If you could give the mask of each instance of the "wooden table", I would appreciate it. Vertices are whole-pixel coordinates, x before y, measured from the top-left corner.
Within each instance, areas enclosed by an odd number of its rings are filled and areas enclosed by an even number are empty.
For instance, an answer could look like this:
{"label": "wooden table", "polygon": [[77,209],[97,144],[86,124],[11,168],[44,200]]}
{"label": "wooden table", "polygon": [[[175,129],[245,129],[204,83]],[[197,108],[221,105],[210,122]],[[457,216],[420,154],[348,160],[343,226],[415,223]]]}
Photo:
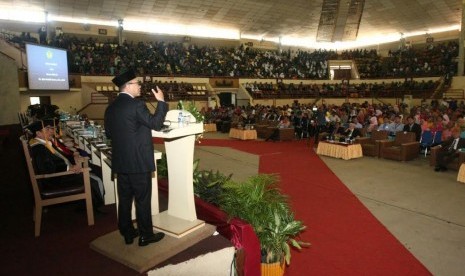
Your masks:
{"label": "wooden table", "polygon": [[257,139],[257,133],[255,129],[251,130],[245,130],[233,128],[231,128],[229,133],[229,137],[244,140],[253,140]]}
{"label": "wooden table", "polygon": [[217,130],[216,124],[212,123],[210,124],[204,124],[204,132],[216,132]]}
{"label": "wooden table", "polygon": [[350,159],[363,157],[362,148],[360,144],[349,144],[337,142],[330,142],[322,141],[318,143],[317,154],[322,155],[328,156],[336,158],[341,158],[345,160],[349,160]]}

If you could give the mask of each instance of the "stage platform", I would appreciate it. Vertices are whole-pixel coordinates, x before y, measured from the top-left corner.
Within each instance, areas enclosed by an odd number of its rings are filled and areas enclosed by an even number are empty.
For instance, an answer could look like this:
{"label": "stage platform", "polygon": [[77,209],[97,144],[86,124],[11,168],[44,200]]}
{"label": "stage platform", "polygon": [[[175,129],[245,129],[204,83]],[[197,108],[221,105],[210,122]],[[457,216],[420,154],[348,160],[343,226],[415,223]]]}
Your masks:
{"label": "stage platform", "polygon": [[[181,238],[175,238],[167,235],[159,242],[141,248],[137,243],[138,239],[135,239],[133,245],[126,245],[118,230],[111,232],[96,239],[90,243],[90,248],[141,273],[145,272],[150,269],[156,267],[160,268],[160,265],[175,265],[200,256],[210,252],[214,252],[225,248],[231,248],[234,253],[234,248],[229,241],[218,235],[214,235],[216,227],[206,223],[205,226]],[[227,267],[231,264],[233,257],[227,262]],[[207,246],[204,244],[212,244]]]}

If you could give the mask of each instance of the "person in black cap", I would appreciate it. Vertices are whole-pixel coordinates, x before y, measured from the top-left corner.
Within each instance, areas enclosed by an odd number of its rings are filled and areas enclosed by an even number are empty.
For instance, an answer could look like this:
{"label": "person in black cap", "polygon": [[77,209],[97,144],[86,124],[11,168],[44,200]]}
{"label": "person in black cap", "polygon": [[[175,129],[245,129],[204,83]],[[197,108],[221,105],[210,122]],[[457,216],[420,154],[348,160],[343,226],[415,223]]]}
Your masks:
{"label": "person in black cap", "polygon": [[[41,181],[41,185],[66,185],[66,183],[83,182],[82,172],[80,164],[66,157],[63,153],[52,141],[52,137],[55,131],[55,126],[53,118],[52,120],[36,121],[25,127],[30,131],[33,138],[29,140],[33,161],[38,174],[48,174],[66,171],[72,171],[76,173],[75,175],[67,175]],[[103,197],[104,192],[103,183],[101,179],[91,172],[90,177],[92,200],[94,210],[100,212],[99,208],[102,207],[104,202]]]}
{"label": "person in black cap", "polygon": [[[140,235],[138,246],[145,246],[151,243],[157,242],[164,237],[164,233],[158,233],[154,234],[153,230],[151,208],[152,182],[151,184],[152,172],[156,171],[153,153],[154,149],[152,139],[151,130],[161,130],[168,110],[168,104],[164,102],[164,96],[159,86],[151,90],[158,102],[155,113],[151,114],[144,101],[137,99],[140,94],[141,86],[132,70],[113,78],[112,82],[119,87],[120,94],[108,107],[105,112],[105,133],[112,142],[112,171],[117,174],[118,210],[118,229],[123,236],[126,244],[132,244],[134,239]],[[138,230],[134,228],[131,218],[132,200],[135,200],[136,216]]]}

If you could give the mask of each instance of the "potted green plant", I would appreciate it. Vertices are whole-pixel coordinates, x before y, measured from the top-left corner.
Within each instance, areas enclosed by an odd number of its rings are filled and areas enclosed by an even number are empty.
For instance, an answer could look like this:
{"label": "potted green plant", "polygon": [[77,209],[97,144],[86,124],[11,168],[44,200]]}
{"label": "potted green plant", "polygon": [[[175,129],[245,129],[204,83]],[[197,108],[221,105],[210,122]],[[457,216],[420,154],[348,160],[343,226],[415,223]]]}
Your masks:
{"label": "potted green plant", "polygon": [[[194,194],[206,202],[210,203],[216,206],[219,206],[219,197],[223,194],[224,190],[224,186],[231,178],[233,174],[225,175],[218,171],[214,172],[213,170],[199,170],[199,164],[200,160],[196,159],[193,163],[193,180]],[[163,178],[168,178],[168,171],[167,158],[164,152],[161,159],[157,160],[157,171],[158,177]]]}
{"label": "potted green plant", "polygon": [[227,176],[223,174],[218,171],[214,172],[213,170],[208,171],[206,170],[198,170],[194,172],[194,177],[193,181],[194,189],[194,194],[203,200],[216,206],[219,206],[219,199],[224,191],[224,184],[228,182],[231,178],[232,174]]}
{"label": "potted green plant", "polygon": [[262,174],[252,177],[241,183],[236,183],[230,180],[225,186],[225,190],[222,195],[220,201],[220,207],[231,217],[237,217],[246,221],[251,224],[260,242],[262,257],[262,275],[269,275],[267,271],[271,263],[280,270],[280,275],[284,274],[284,270],[285,264],[289,265],[291,257],[290,245],[299,249],[309,244],[296,239],[296,238],[305,228],[302,222],[295,220],[286,195],[282,194],[277,185],[278,181],[277,175]]}

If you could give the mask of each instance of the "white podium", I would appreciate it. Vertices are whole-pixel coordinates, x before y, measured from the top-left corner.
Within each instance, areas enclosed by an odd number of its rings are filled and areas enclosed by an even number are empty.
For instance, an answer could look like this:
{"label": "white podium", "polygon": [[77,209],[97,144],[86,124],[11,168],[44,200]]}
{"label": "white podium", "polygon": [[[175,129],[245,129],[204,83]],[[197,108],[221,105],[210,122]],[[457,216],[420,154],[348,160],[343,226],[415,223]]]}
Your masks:
{"label": "white podium", "polygon": [[[152,136],[155,137],[163,138],[167,157],[169,186],[168,210],[158,214],[153,214],[153,220],[154,228],[171,236],[179,238],[198,229],[205,225],[205,222],[197,219],[195,207],[193,185],[193,166],[195,135],[203,132],[203,123],[196,123],[195,118],[188,112],[184,110],[171,110],[167,113],[166,120],[171,123],[167,131],[152,131]],[[190,118],[188,125],[178,126],[178,117],[180,111],[186,118]]]}

